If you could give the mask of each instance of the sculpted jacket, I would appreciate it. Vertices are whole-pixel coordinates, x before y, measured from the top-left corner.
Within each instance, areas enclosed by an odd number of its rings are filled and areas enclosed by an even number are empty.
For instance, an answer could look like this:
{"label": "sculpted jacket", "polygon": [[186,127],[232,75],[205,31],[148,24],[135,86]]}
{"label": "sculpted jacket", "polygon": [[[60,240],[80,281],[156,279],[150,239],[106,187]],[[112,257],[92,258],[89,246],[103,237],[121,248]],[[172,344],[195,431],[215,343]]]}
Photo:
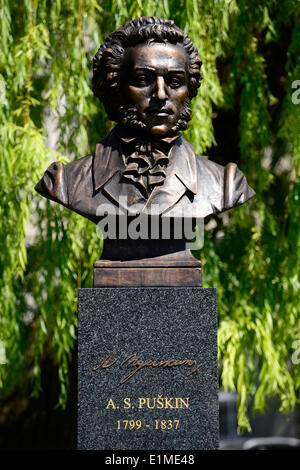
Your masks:
{"label": "sculpted jacket", "polygon": [[45,197],[59,203],[96,223],[107,213],[108,208],[112,208],[119,214],[137,215],[141,213],[171,217],[184,217],[203,218],[212,214],[217,214],[244,203],[255,194],[253,190],[247,183],[245,176],[233,162],[224,167],[200,156],[196,156],[193,147],[183,138],[179,135],[170,148],[168,155],[168,163],[163,184],[154,187],[149,196],[143,194],[135,184],[129,180],[124,179],[123,173],[126,168],[126,159],[124,142],[127,134],[117,126],[96,146],[95,153],[65,165],[60,162],[52,163],[36,186],[36,191]]}

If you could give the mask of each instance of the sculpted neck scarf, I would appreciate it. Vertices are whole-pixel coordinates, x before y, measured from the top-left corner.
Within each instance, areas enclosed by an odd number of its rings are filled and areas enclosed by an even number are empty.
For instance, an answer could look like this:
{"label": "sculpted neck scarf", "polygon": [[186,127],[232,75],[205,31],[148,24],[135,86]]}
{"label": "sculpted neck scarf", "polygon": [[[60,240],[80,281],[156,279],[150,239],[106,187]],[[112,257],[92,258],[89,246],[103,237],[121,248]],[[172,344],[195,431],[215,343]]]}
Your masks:
{"label": "sculpted neck scarf", "polygon": [[120,137],[124,145],[125,155],[125,163],[126,167],[123,172],[123,177],[132,181],[147,198],[155,186],[163,184],[166,174],[166,170],[169,160],[169,153],[175,141],[178,139],[179,135],[174,135],[176,136],[161,138],[154,138],[149,141],[142,140],[142,137]]}

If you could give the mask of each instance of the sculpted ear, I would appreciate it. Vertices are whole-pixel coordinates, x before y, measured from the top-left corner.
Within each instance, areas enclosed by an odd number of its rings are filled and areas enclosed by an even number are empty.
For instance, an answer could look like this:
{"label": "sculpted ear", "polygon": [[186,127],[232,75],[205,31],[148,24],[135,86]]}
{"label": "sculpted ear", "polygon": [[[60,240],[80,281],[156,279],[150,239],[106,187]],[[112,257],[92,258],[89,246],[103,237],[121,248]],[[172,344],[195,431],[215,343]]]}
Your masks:
{"label": "sculpted ear", "polygon": [[244,175],[238,168],[235,163],[230,163],[225,167],[224,176],[224,184],[223,207],[224,211],[236,206],[240,205],[244,203],[255,195],[254,191],[247,183],[246,177]]}
{"label": "sculpted ear", "polygon": [[68,196],[66,180],[65,169],[63,163],[59,162],[53,162],[46,171],[44,175],[35,187],[36,191],[43,196],[49,199],[64,205],[68,207]]}

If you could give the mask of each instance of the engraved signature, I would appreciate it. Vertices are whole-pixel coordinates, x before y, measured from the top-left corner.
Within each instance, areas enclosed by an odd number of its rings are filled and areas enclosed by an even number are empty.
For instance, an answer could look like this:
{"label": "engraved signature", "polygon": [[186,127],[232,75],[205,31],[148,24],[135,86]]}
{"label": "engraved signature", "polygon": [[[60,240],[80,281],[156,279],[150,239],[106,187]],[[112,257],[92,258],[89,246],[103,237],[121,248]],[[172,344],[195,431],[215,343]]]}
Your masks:
{"label": "engraved signature", "polygon": [[126,376],[121,379],[120,384],[124,383],[135,375],[139,371],[146,367],[150,367],[154,368],[157,367],[168,368],[186,366],[192,368],[186,375],[187,377],[191,375],[197,371],[202,365],[201,363],[198,364],[196,360],[192,359],[178,360],[174,359],[164,360],[157,361],[152,359],[146,360],[139,359],[135,353],[128,356],[128,357],[121,361],[119,356],[115,356],[116,354],[116,349],[113,349],[101,364],[92,367],[92,371],[96,371],[100,369],[106,369],[118,363],[121,368],[125,366],[134,368]]}

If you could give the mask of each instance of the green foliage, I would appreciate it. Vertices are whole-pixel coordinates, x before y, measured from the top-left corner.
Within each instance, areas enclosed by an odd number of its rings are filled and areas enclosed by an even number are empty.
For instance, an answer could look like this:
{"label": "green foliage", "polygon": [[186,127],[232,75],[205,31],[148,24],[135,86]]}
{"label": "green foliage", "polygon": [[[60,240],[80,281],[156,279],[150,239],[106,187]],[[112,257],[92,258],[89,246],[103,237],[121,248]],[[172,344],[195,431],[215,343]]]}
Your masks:
{"label": "green foliage", "polygon": [[[40,361],[47,353],[56,361],[61,385],[59,402],[63,407],[67,401],[68,367],[76,337],[76,288],[91,286],[92,262],[100,256],[102,247],[92,223],[38,196],[32,188],[53,160],[69,161],[92,152],[96,143],[113,126],[91,92],[91,58],[105,35],[127,20],[141,15],[169,17],[185,30],[197,46],[203,62],[202,72],[204,79],[198,97],[192,102],[193,120],[185,136],[201,154],[219,144],[214,133],[214,116],[217,111],[239,110],[239,165],[257,194],[255,201],[208,221],[204,248],[200,255],[203,260],[205,285],[218,287],[220,382],[225,389],[238,392],[238,416],[240,429],[249,429],[248,406],[253,397],[255,410],[264,411],[267,398],[279,397],[282,412],[288,412],[296,403],[300,385],[299,365],[292,364],[293,342],[300,337],[300,325],[298,304],[300,256],[299,228],[300,166],[300,104],[292,103],[293,82],[300,79],[300,2],[296,0],[240,0],[149,0],[145,2],[138,0],[0,0],[0,278],[1,301],[0,332],[1,348],[5,344],[6,364],[0,364],[0,395],[6,398],[17,385],[37,393],[40,389]],[[286,44],[286,58],[281,76],[277,76],[275,53],[282,43]],[[270,50],[275,65],[268,59]]]}

